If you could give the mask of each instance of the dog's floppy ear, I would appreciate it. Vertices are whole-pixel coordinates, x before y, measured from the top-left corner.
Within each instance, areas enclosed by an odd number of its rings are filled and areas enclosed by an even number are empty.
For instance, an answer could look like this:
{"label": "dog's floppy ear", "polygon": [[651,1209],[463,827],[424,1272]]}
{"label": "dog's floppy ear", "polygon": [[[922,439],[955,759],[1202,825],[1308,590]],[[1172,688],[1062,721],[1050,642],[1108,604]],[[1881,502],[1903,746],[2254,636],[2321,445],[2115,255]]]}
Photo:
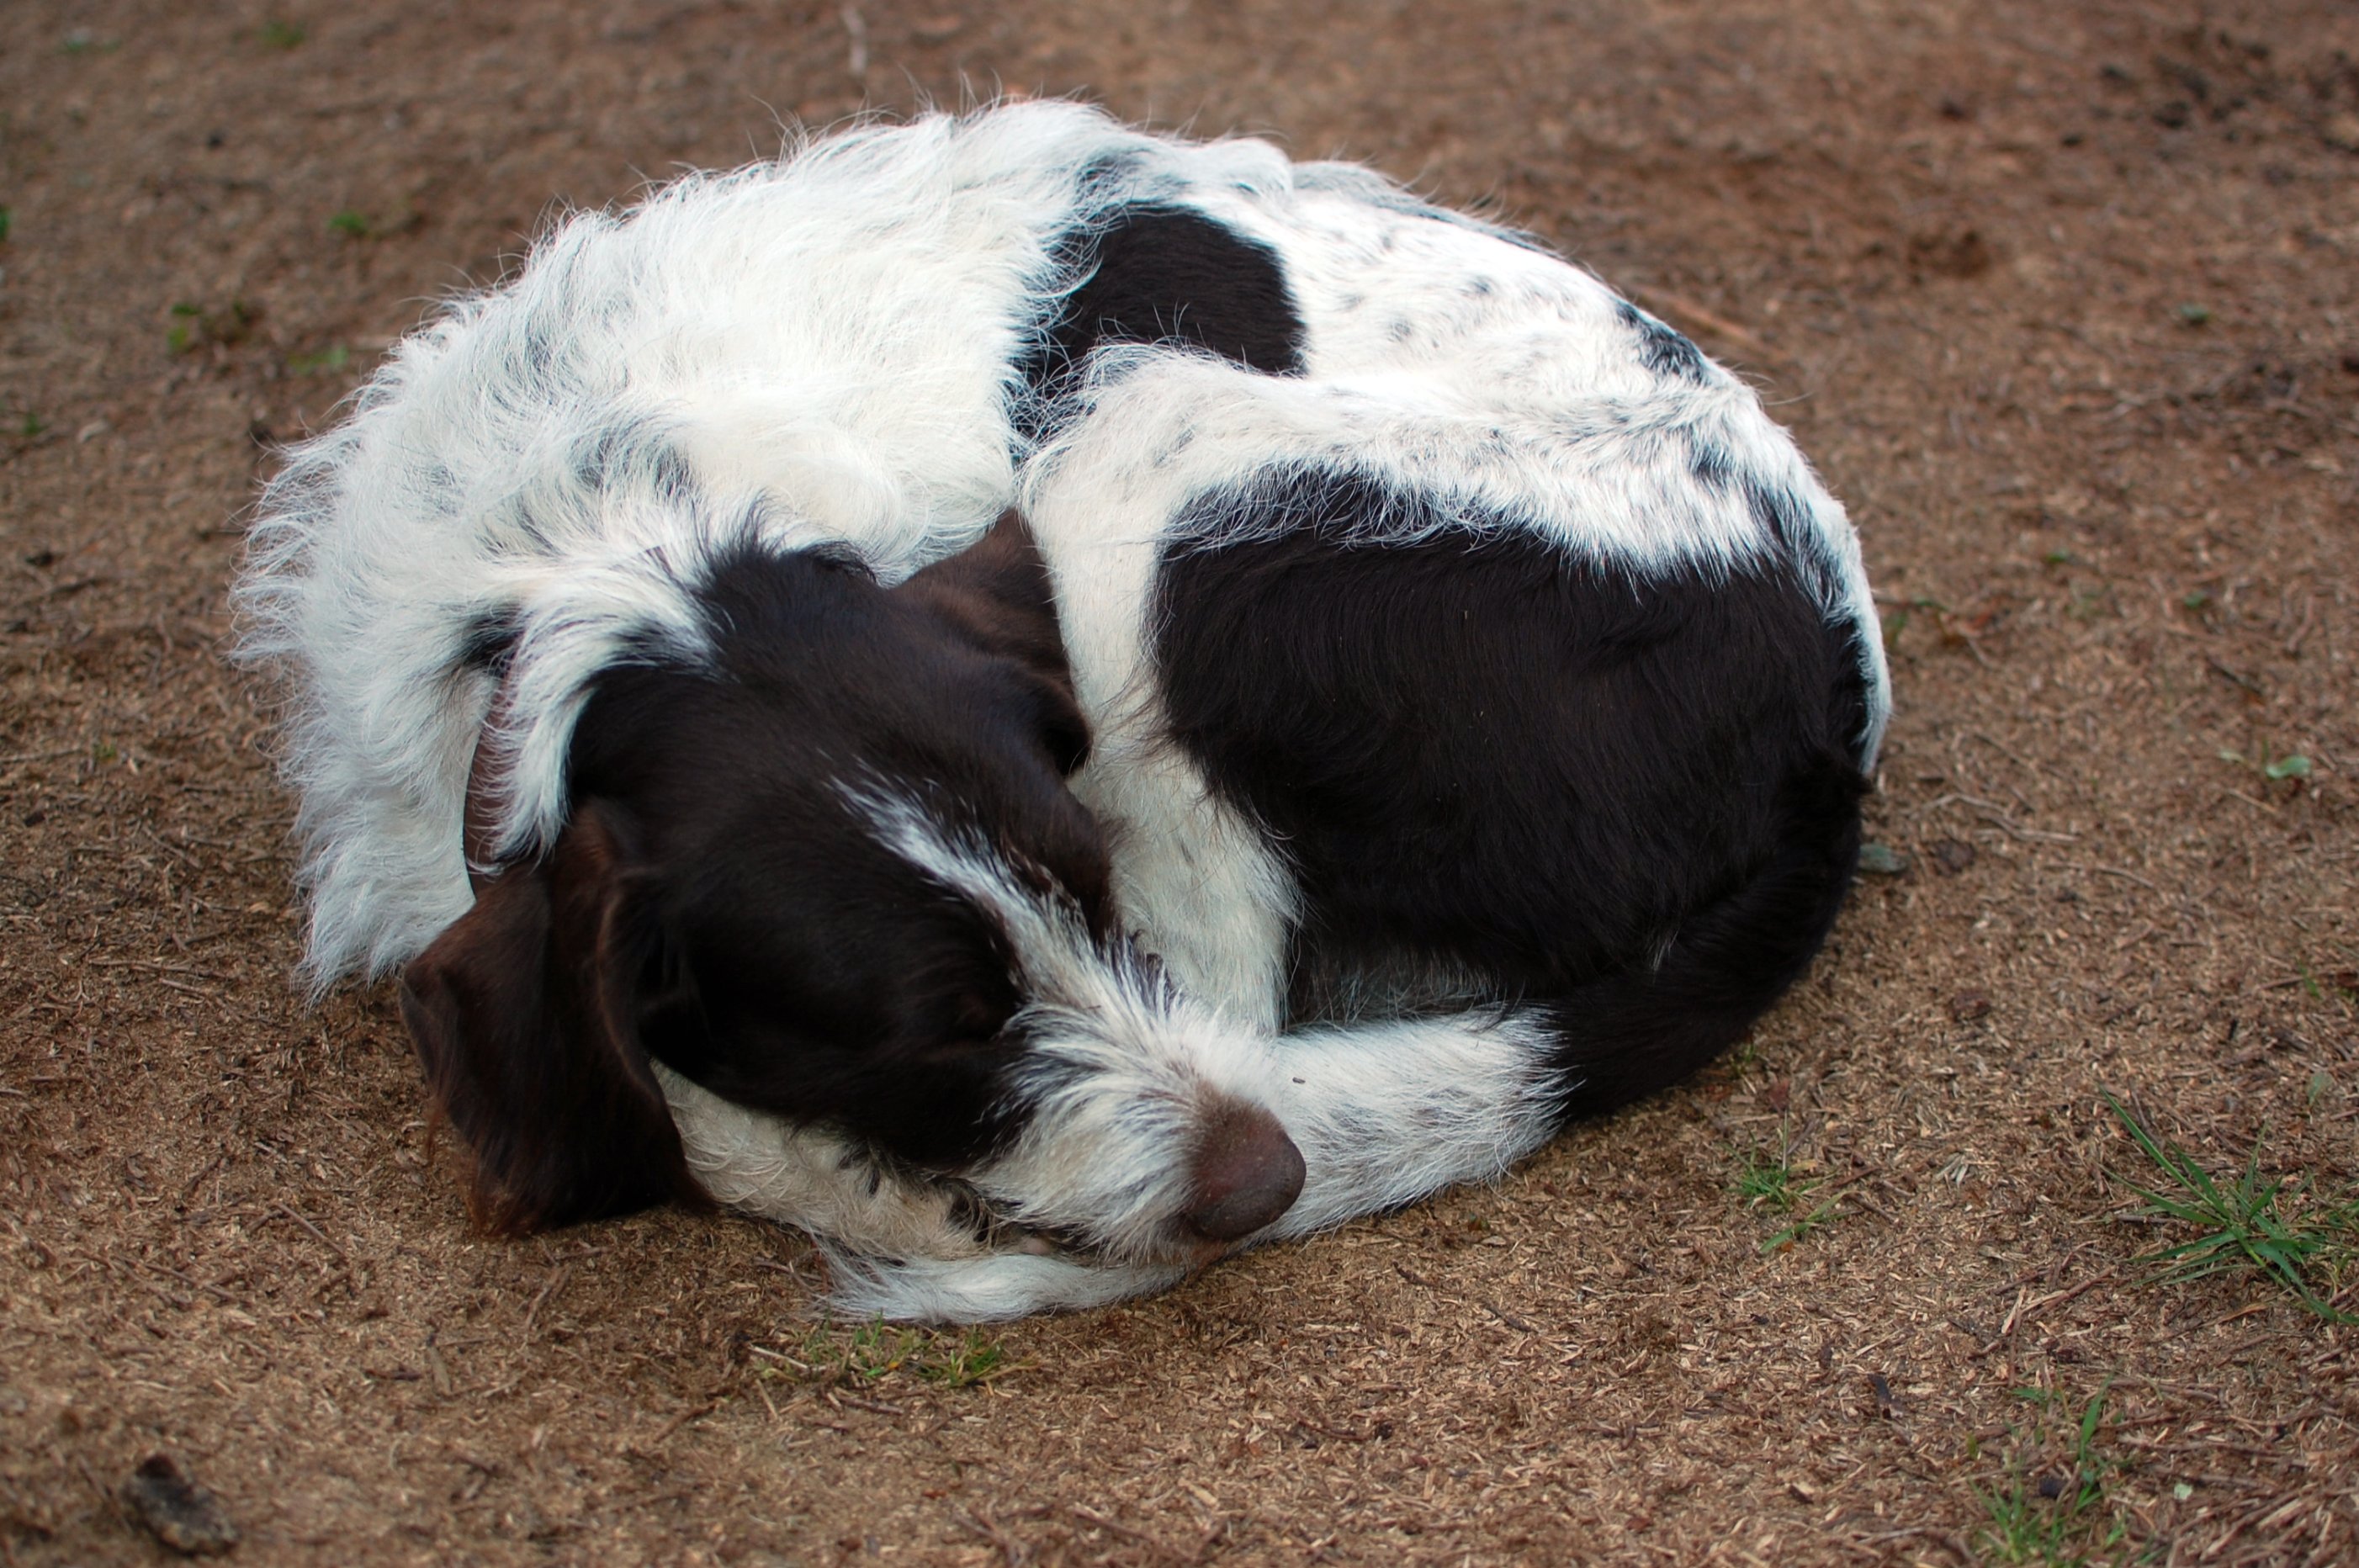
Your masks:
{"label": "dog's floppy ear", "polygon": [[638,988],[651,966],[653,932],[626,866],[626,825],[614,807],[584,802],[547,856],[505,867],[482,884],[473,907],[405,968],[401,1006],[434,1097],[474,1158],[473,1211],[487,1229],[510,1235],[636,1210],[668,1200],[706,1202],[687,1170],[682,1146],[637,1034]]}
{"label": "dog's floppy ear", "polygon": [[1026,521],[1012,507],[973,545],[914,574],[895,592],[948,619],[984,650],[1015,660],[1043,687],[1042,726],[1060,770],[1070,774],[1087,757],[1088,726],[1078,706],[1057,613],[1052,579]]}

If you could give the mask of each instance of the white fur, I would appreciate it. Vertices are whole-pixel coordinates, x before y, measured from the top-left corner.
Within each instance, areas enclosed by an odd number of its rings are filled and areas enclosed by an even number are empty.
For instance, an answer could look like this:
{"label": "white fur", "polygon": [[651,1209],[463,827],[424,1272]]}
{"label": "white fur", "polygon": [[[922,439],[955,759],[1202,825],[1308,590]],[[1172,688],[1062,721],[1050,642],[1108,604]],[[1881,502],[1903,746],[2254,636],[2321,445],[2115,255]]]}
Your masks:
{"label": "white fur", "polygon": [[[1268,397],[1229,399],[1203,423],[1164,402],[1192,379],[1190,365],[1162,354],[1154,377],[1124,392],[1121,416],[1074,426],[1142,453],[1164,449],[1125,419],[1144,407],[1165,432],[1187,431],[1193,479],[1240,478],[1272,452],[1313,461],[1335,457],[1399,487],[1516,517],[1581,552],[1655,569],[1677,561],[1730,565],[1761,546],[1760,528],[1735,495],[1711,495],[1687,472],[1690,441],[1711,442],[1744,474],[1799,501],[1832,618],[1857,627],[1870,714],[1861,753],[1871,769],[1890,710],[1879,627],[1855,535],[1842,509],[1749,387],[1699,356],[1700,382],[1669,379],[1646,366],[1619,297],[1595,277],[1489,224],[1419,202],[1366,169],[1324,163],[1300,166],[1286,185],[1206,186],[1189,194],[1201,210],[1277,250],[1307,330],[1304,380],[1262,384]],[[1139,355],[1120,350],[1102,356],[1102,376]]]}
{"label": "white fur", "polygon": [[1111,1259],[1167,1260],[1201,1249],[1175,1240],[1174,1224],[1191,1201],[1190,1163],[1208,1116],[1223,1099],[1267,1104],[1274,1087],[1266,1037],[1204,1008],[1132,958],[1123,944],[1100,944],[1070,901],[1028,886],[988,845],[948,837],[930,815],[908,801],[855,790],[857,806],[886,844],[941,884],[992,913],[1008,936],[1029,1002],[1010,1026],[1027,1041],[1010,1099],[1022,1112],[1023,1129],[1013,1147],[964,1174],[997,1214],[1019,1225],[1061,1233]]}
{"label": "white fur", "polygon": [[[1157,563],[1194,500],[1308,469],[1353,471],[1428,503],[1415,517],[1375,519],[1368,546],[1421,541],[1437,530],[1531,529],[1570,552],[1644,573],[1679,564],[1723,572],[1777,548],[1736,486],[1701,486],[1690,470],[1696,442],[1727,452],[1735,473],[1792,496],[1810,533],[1802,542],[1832,620],[1850,623],[1864,656],[1871,715],[1861,755],[1870,763],[1888,709],[1880,644],[1855,539],[1840,509],[1747,388],[1714,367],[1701,383],[1671,382],[1637,365],[1613,297],[1583,275],[1449,221],[1385,211],[1374,217],[1387,244],[1313,251],[1337,282],[1299,286],[1310,311],[1311,375],[1299,380],[1259,376],[1202,355],[1103,350],[1062,434],[1027,468],[1020,503],[1052,572],[1077,692],[1096,733],[1093,758],[1073,785],[1111,836],[1124,910],[1190,987],[1236,1018],[1265,1022],[1278,1016],[1287,921],[1297,901],[1281,849],[1213,796],[1197,768],[1168,743],[1147,640]],[[1300,1235],[1498,1173],[1548,1140],[1575,1084],[1549,1082],[1542,1070],[1552,1035],[1537,1016],[1480,1006],[1454,1017],[1302,1030],[1273,1042],[1286,1082],[1270,1101],[1303,1154],[1309,1181],[1295,1206],[1255,1241]],[[1364,282],[1412,332],[1368,335],[1319,313]],[[1493,276],[1523,281],[1473,300],[1445,280],[1465,276],[1471,249]],[[1289,280],[1314,276],[1279,221],[1256,208],[1260,232],[1288,256]],[[1299,199],[1326,232],[1345,225],[1315,193]],[[1277,532],[1294,520],[1273,514],[1254,526]]]}
{"label": "white fur", "polygon": [[940,1183],[910,1180],[876,1161],[865,1148],[829,1128],[799,1127],[733,1104],[658,1062],[654,1068],[681,1138],[689,1169],[714,1203],[804,1226],[852,1253],[897,1258],[918,1257],[949,1260],[989,1256],[984,1240],[962,1211],[957,1190]]}
{"label": "white fur", "polygon": [[246,658],[277,665],[292,691],[286,771],[297,788],[311,921],[306,972],[316,988],[355,968],[379,973],[419,951],[471,901],[455,826],[493,682],[453,667],[469,624],[489,614],[520,626],[513,727],[493,738],[507,764],[499,835],[506,850],[550,841],[564,813],[563,757],[587,681],[645,636],[692,651],[703,637],[687,592],[717,546],[749,532],[773,546],[849,545],[889,582],[976,539],[1010,499],[1019,446],[1008,416],[1041,301],[1064,286],[1049,247],[1098,200],[1081,172],[1105,158],[1173,157],[1226,181],[1284,178],[1284,159],[1259,143],[1184,149],[1128,130],[1081,105],[1045,102],[844,134],[728,176],[683,179],[625,215],[575,215],[538,244],[519,273],[496,291],[460,299],[396,347],[335,429],[295,449],[264,497],[240,593]]}
{"label": "white fur", "polygon": [[[1009,1092],[1023,1128],[1012,1146],[963,1173],[959,1189],[892,1171],[828,1130],[803,1128],[733,1105],[668,1070],[658,1070],[694,1174],[715,1201],[800,1225],[821,1237],[832,1267],[832,1302],[839,1311],[964,1322],[1098,1304],[1164,1288],[1221,1251],[1183,1236],[1178,1221],[1191,1201],[1191,1161],[1209,1114],[1224,1100],[1270,1105],[1284,1095],[1264,1033],[1233,1025],[1198,1006],[1121,951],[1100,944],[1068,899],[1028,883],[987,844],[947,834],[929,812],[871,782],[843,787],[848,800],[885,844],[951,891],[991,912],[1007,934],[1031,1000],[1013,1026],[1028,1040],[1019,1076]],[[1052,1233],[1084,1250],[1084,1258],[1048,1255],[1028,1238],[988,1247],[960,1203],[962,1187],[980,1200],[1004,1233]]]}
{"label": "white fur", "polygon": [[837,1310],[926,1320],[977,1321],[1096,1305],[1165,1288],[1222,1251],[1181,1237],[1174,1224],[1190,1199],[1189,1165],[1209,1108],[1222,1099],[1243,1099],[1275,1110],[1303,1153],[1308,1175],[1300,1199],[1256,1241],[1310,1235],[1357,1215],[1413,1202],[1455,1183],[1491,1180],[1545,1142],[1558,1124],[1565,1088],[1540,1071],[1549,1041],[1538,1025],[1494,1008],[1447,1018],[1300,1031],[1279,1040],[1206,1011],[1093,939],[1070,904],[1028,884],[985,845],[947,838],[929,812],[869,788],[846,791],[886,844],[1002,920],[1036,1000],[1016,1023],[1032,1040],[1014,1097],[1027,1113],[1016,1145],[965,1174],[964,1181],[1006,1225],[1054,1233],[1082,1247],[1082,1258],[985,1245],[949,1188],[885,1171],[843,1139],[737,1108],[664,1069],[658,1072],[699,1181],[718,1202],[808,1227],[826,1241]]}
{"label": "white fur", "polygon": [[1546,1143],[1560,1125],[1566,1095],[1577,1088],[1544,1072],[1552,1035],[1533,1017],[1511,1009],[1476,1008],[1454,1016],[1297,1031],[1278,1043],[1281,1081],[1273,1105],[1305,1159],[1306,1183],[1294,1205],[1255,1241],[1308,1236],[1358,1216],[1411,1203],[1453,1185],[1492,1181]]}
{"label": "white fur", "polygon": [[[1080,1239],[1085,1258],[978,1237],[961,1191],[880,1166],[829,1130],[788,1127],[661,1074],[695,1174],[717,1200],[811,1227],[836,1259],[839,1304],[897,1316],[982,1318],[1095,1303],[1166,1286],[1198,1261],[1172,1235],[1204,1109],[1225,1096],[1266,1105],[1287,1124],[1309,1167],[1303,1197],[1264,1237],[1307,1233],[1500,1171],[1547,1138],[1568,1085],[1546,1081],[1538,1019],[1503,1009],[1280,1036],[1286,938],[1298,899],[1280,846],[1214,798],[1195,767],[1166,741],[1144,628],[1158,554],[1194,498],[1294,466],[1343,466],[1422,498],[1419,527],[1530,528],[1571,551],[1644,572],[1680,563],[1723,572],[1771,547],[1738,490],[1697,482],[1696,451],[1796,501],[1830,618],[1856,627],[1868,688],[1867,763],[1889,712],[1880,642],[1852,528],[1751,390],[1712,365],[1687,380],[1649,370],[1625,311],[1603,283],[1493,227],[1426,206],[1364,169],[1290,164],[1264,143],[1183,144],[1131,132],[1081,106],[1047,103],[854,132],[730,176],[682,180],[626,214],[571,218],[502,289],[459,301],[395,350],[340,426],[298,449],[266,495],[241,594],[247,657],[278,665],[293,690],[287,772],[300,792],[312,985],[411,958],[471,902],[459,831],[469,765],[494,699],[494,678],[459,660],[473,627],[495,616],[517,631],[498,732],[502,851],[547,844],[563,822],[565,752],[590,680],[647,640],[692,661],[709,647],[691,592],[717,551],[748,536],[770,548],[850,547],[889,583],[972,541],[1019,494],[1054,578],[1078,694],[1096,733],[1077,791],[1110,833],[1117,906],[1177,982],[1169,985],[991,853],[865,779],[847,785],[875,833],[949,888],[992,909],[1012,935],[1031,998],[1024,1134],[963,1181],[999,1220]],[[1051,247],[1100,204],[1139,196],[1191,205],[1277,252],[1304,319],[1306,376],[1274,379],[1189,354],[1120,348],[1100,354],[1049,451],[1031,460],[1016,432],[1017,363],[1065,277]],[[1406,523],[1378,519],[1367,543],[1406,543]]]}
{"label": "white fur", "polygon": [[[1203,356],[1106,350],[1080,416],[1027,470],[1021,503],[1053,575],[1077,694],[1093,724],[1096,750],[1073,787],[1112,835],[1124,908],[1191,987],[1242,1018],[1274,1019],[1285,931],[1296,898],[1274,845],[1211,795],[1197,769],[1168,744],[1146,637],[1158,555],[1193,499],[1310,466],[1353,470],[1432,500],[1441,526],[1473,532],[1515,526],[1545,534],[1571,551],[1648,571],[1683,561],[1722,572],[1773,547],[1740,496],[1705,492],[1687,477],[1683,443],[1692,429],[1741,452],[1811,506],[1830,616],[1853,619],[1871,663],[1875,724],[1885,711],[1879,636],[1854,605],[1868,603],[1854,539],[1783,437],[1761,420],[1752,394],[1732,380],[1680,397],[1658,390],[1516,419],[1477,401],[1472,387],[1437,388],[1421,376],[1368,375],[1299,380],[1259,376]],[[1372,529],[1367,544],[1414,542],[1438,525],[1425,517]],[[1510,385],[1499,401],[1520,404],[1525,395]],[[1288,526],[1282,516],[1257,523],[1265,531]]]}
{"label": "white fur", "polygon": [[966,1323],[1006,1320],[1044,1312],[1084,1310],[1169,1289],[1188,1275],[1185,1266],[1113,1263],[1012,1252],[974,1259],[906,1258],[887,1260],[851,1255],[822,1243],[831,1262],[830,1307],[844,1315],[930,1322]]}
{"label": "white fur", "polygon": [[869,1152],[828,1129],[799,1127],[734,1105],[658,1063],[657,1073],[683,1140],[690,1170],[716,1203],[803,1228],[818,1238],[831,1267],[830,1307],[849,1316],[968,1322],[1013,1318],[1037,1312],[1092,1307],[1167,1288],[1187,1273],[1185,1263],[1119,1263],[1060,1256],[1019,1239],[1006,1250],[994,1250],[962,1211],[957,1190],[940,1182],[914,1179],[875,1161]]}

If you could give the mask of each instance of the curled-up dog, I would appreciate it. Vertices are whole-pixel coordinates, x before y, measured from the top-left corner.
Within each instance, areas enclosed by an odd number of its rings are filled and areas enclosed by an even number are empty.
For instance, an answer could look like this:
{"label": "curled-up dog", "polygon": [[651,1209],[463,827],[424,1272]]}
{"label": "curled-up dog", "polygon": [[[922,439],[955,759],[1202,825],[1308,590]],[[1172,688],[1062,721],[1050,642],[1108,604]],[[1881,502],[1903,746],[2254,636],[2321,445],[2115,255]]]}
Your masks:
{"label": "curled-up dog", "polygon": [[500,289],[460,303],[397,349],[342,425],[297,451],[266,495],[243,592],[250,653],[287,672],[315,981],[400,966],[405,1010],[434,1098],[473,1154],[478,1217],[512,1233],[675,1201],[726,1203],[804,1225],[831,1247],[846,1304],[913,1316],[996,1317],[1154,1290],[1224,1252],[1495,1174],[1564,1125],[1675,1078],[1737,1037],[1809,962],[1842,901],[1886,699],[1857,550],[1840,511],[1747,390],[1668,328],[1516,237],[1423,205],[1364,170],[1135,134],[1075,105],[1035,103],[856,133],[734,176],[673,186],[628,216],[569,222]]}

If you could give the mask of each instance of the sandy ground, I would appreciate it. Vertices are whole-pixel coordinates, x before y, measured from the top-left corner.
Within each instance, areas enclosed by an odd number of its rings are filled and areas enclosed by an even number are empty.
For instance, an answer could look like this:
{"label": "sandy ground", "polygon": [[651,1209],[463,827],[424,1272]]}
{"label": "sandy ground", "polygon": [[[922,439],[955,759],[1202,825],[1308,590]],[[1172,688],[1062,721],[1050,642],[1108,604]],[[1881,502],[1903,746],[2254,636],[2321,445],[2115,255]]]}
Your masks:
{"label": "sandy ground", "polygon": [[[2222,1173],[2252,1152],[2312,1216],[2359,1178],[2359,14],[2328,0],[1376,2],[435,4],[17,3],[0,15],[0,1563],[124,1563],[162,1556],[119,1500],[134,1465],[163,1450],[217,1494],[247,1563],[1473,1562],[2359,1562],[2354,1334],[2249,1273],[2165,1285],[2139,1255],[2200,1233],[2137,1217],[2155,1171],[2104,1105],[2109,1091]],[[491,278],[556,204],[626,201],[648,179],[773,150],[779,125],[1003,88],[1094,95],[1126,115],[1370,159],[1455,203],[1487,202],[1632,291],[1762,383],[1858,519],[1886,613],[1900,705],[1870,824],[1884,851],[1813,974],[1735,1057],[1673,1094],[1569,1136],[1502,1184],[1222,1267],[1161,1301],[962,1339],[810,1323],[819,1266],[804,1242],[758,1223],[660,1214],[509,1246],[470,1236],[386,989],[346,990],[308,1011],[288,986],[298,931],[263,708],[218,658],[243,516],[276,441],[315,426],[431,299]],[[1746,1203],[1742,1176],[1782,1154],[1807,1192],[1792,1211]]]}

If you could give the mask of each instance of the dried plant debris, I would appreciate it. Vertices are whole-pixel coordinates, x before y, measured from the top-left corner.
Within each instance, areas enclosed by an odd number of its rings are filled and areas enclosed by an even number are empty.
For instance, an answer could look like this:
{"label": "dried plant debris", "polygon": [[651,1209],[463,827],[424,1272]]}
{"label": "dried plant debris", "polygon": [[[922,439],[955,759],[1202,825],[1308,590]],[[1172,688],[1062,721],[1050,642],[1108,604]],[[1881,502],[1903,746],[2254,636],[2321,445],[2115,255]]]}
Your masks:
{"label": "dried plant debris", "polygon": [[751,1345],[749,1351],[764,1362],[759,1375],[833,1386],[869,1387],[903,1375],[946,1388],[980,1388],[1026,1369],[1027,1364],[1009,1358],[997,1335],[980,1328],[938,1330],[906,1327],[874,1320],[846,1328],[828,1319],[811,1326],[792,1350]]}
{"label": "dried plant debris", "polygon": [[[2131,1563],[2320,1568],[2359,1563],[2359,1240],[2339,1227],[2359,1177],[2359,11],[2346,0],[1995,0],[1973,7],[1465,0],[1440,6],[1170,5],[1172,27],[1060,0],[862,2],[865,78],[849,79],[842,7],[522,0],[466,14],[384,0],[288,10],[119,0],[0,11],[0,1568],[164,1561],[121,1484],[140,1455],[168,1448],[227,1497],[245,1539],[229,1563],[998,1564]],[[217,652],[254,486],[460,279],[493,279],[545,215],[627,202],[677,166],[729,167],[806,127],[995,84],[1092,94],[1125,117],[1272,132],[1299,158],[1340,148],[1570,252],[1747,373],[1856,521],[1883,611],[1897,706],[1866,811],[1863,874],[1824,953],[1731,1058],[1636,1107],[1582,1125],[1495,1183],[1219,1264],[1160,1299],[979,1334],[840,1322],[813,1331],[827,1262],[796,1236],[745,1219],[664,1211],[513,1242],[471,1232],[390,987],[296,994],[301,920],[268,713]]]}

